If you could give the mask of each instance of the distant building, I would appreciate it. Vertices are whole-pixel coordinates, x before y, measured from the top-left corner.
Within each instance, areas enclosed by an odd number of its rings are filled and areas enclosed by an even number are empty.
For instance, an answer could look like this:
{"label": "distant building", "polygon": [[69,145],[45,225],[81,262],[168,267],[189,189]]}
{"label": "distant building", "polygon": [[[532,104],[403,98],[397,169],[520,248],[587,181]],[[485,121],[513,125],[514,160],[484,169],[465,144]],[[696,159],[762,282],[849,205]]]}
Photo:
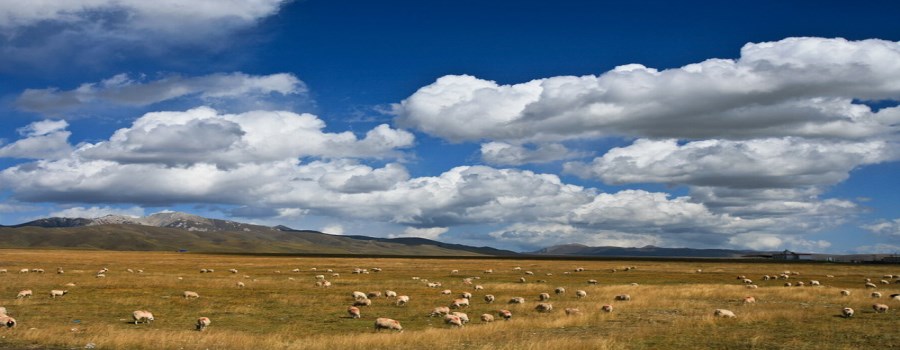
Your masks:
{"label": "distant building", "polygon": [[780,253],[776,253],[772,255],[772,258],[778,260],[791,260],[795,261],[800,260],[812,260],[812,254],[804,253],[799,253],[793,252],[789,250],[785,250]]}

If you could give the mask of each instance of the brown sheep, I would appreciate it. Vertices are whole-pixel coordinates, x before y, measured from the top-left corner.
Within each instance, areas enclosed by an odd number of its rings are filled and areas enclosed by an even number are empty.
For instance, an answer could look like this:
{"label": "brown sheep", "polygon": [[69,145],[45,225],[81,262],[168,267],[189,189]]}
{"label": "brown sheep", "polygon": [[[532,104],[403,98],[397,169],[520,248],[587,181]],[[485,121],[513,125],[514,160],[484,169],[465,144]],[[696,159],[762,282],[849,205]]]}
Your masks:
{"label": "brown sheep", "polygon": [[351,307],[348,307],[347,311],[351,318],[356,319],[360,318],[361,316],[360,310],[359,308],[354,306],[349,306]]}

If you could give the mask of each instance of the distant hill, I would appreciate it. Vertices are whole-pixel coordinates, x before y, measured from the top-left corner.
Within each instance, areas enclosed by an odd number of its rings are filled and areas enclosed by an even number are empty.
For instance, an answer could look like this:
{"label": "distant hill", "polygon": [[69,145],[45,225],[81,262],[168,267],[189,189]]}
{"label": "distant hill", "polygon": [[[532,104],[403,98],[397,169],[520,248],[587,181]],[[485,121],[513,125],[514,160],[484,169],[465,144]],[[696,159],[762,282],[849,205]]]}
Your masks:
{"label": "distant hill", "polygon": [[713,258],[738,258],[750,255],[760,254],[761,252],[745,250],[711,249],[675,248],[664,248],[651,246],[647,246],[639,248],[633,247],[632,248],[604,246],[600,247],[594,247],[578,244],[567,244],[549,247],[541,249],[529,254],[552,256],[575,256],[620,257],[690,257]]}
{"label": "distant hill", "polygon": [[445,243],[419,238],[378,238],[362,236],[341,236],[306,230],[296,230],[282,226],[270,227],[201,217],[184,213],[164,212],[141,218],[122,216],[107,216],[95,219],[73,218],[47,218],[7,227],[0,227],[0,248],[56,248],[153,251],[182,250],[205,252],[322,254],[452,256],[518,255],[514,252],[485,247],[474,247]]}

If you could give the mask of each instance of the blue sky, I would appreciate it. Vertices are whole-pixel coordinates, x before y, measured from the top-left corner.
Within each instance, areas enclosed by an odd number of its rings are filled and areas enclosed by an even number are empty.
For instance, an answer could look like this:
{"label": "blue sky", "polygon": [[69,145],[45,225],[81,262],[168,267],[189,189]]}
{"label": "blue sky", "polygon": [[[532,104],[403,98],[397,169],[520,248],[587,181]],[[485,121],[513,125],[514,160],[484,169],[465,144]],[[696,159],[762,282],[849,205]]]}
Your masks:
{"label": "blue sky", "polygon": [[855,7],[841,2],[756,2],[740,5],[716,2],[459,1],[439,3],[415,1],[192,1],[82,0],[54,3],[0,2],[0,224],[8,225],[48,216],[146,215],[173,209],[212,217],[329,232],[390,237],[412,236],[525,251],[556,244],[773,249],[844,253],[900,251],[899,131],[900,120],[900,30],[894,17],[900,6],[888,0]]}

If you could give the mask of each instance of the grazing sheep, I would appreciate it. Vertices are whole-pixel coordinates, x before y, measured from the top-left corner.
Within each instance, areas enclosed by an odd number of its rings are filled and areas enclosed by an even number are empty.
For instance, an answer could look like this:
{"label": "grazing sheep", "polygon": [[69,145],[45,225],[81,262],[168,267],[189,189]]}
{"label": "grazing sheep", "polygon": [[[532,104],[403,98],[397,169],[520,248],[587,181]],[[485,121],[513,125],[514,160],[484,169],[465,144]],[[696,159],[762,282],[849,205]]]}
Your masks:
{"label": "grazing sheep", "polygon": [[891,294],[890,297],[893,301],[894,300],[900,301],[900,294]]}
{"label": "grazing sheep", "polygon": [[10,316],[6,315],[0,315],[0,326],[5,326],[8,328],[12,328],[16,326],[17,324],[16,320]]}
{"label": "grazing sheep", "polygon": [[465,324],[469,322],[469,318],[467,314],[462,312],[452,312],[449,314],[455,316],[459,317],[463,324]]}
{"label": "grazing sheep", "polygon": [[317,280],[325,280],[325,276],[323,275],[316,275],[315,278]]}
{"label": "grazing sheep", "polygon": [[370,299],[358,299],[354,301],[353,306],[370,306],[372,302]]}
{"label": "grazing sheep", "polygon": [[587,296],[587,295],[586,291],[582,290],[576,290],[576,297],[579,298],[583,298]]}
{"label": "grazing sheep", "polygon": [[450,309],[447,307],[435,307],[432,312],[431,311],[430,317],[445,315],[450,313]]}
{"label": "grazing sheep", "polygon": [[754,284],[752,284],[744,286],[749,289],[758,289],[758,285]]}
{"label": "grazing sheep", "polygon": [[507,321],[510,319],[511,319],[512,315],[511,311],[504,309],[500,309],[502,310],[498,310],[498,316],[503,318],[503,319]]}
{"label": "grazing sheep", "polygon": [[212,323],[208,317],[201,317],[197,319],[196,328],[198,331],[202,331]]}
{"label": "grazing sheep", "polygon": [[429,288],[436,288],[440,286],[440,284],[438,283],[431,282],[427,283],[427,285]]}
{"label": "grazing sheep", "polygon": [[559,295],[564,294],[565,294],[566,291],[565,288],[561,287],[557,287],[555,290],[555,294]]}
{"label": "grazing sheep", "polygon": [[8,273],[8,270],[6,269],[0,269],[0,273]]}
{"label": "grazing sheep", "polygon": [[458,274],[459,272],[459,270],[455,269],[453,270],[451,270],[450,274],[453,275]]}
{"label": "grazing sheep", "polygon": [[107,275],[100,273],[102,274],[99,274],[95,275],[95,278],[105,278],[106,276]]}
{"label": "grazing sheep", "polygon": [[493,273],[493,269],[487,269],[483,271],[483,273],[488,274],[489,274]]}
{"label": "grazing sheep", "polygon": [[527,275],[534,275],[534,272],[530,271],[525,271],[524,273]]}
{"label": "grazing sheep", "polygon": [[482,290],[485,288],[481,285],[475,285],[474,288],[476,290]]}
{"label": "grazing sheep", "polygon": [[802,281],[798,281],[796,284],[797,287],[801,287],[805,285],[806,284]]}
{"label": "grazing sheep", "polygon": [[623,294],[619,295],[616,295],[614,299],[618,301],[630,301],[631,299],[630,295],[628,294]]}
{"label": "grazing sheep", "polygon": [[888,311],[889,310],[889,306],[885,304],[879,304],[873,304],[872,307],[876,313],[884,313]]}
{"label": "grazing sheep", "polygon": [[566,308],[565,311],[565,313],[567,316],[576,315],[580,314],[580,310],[577,308]]}
{"label": "grazing sheep", "polygon": [[575,269],[575,272],[583,272],[585,269],[583,267],[579,267]]}
{"label": "grazing sheep", "polygon": [[842,309],[842,316],[845,318],[849,318],[853,316],[854,314],[854,309],[847,307],[846,307]]}
{"label": "grazing sheep", "polygon": [[396,304],[398,306],[402,306],[407,305],[410,299],[409,296],[405,295],[403,295],[397,297]]}
{"label": "grazing sheep", "polygon": [[61,297],[62,296],[68,293],[68,291],[66,290],[51,290],[50,293],[51,298]]}
{"label": "grazing sheep", "polygon": [[183,292],[183,296],[186,300],[187,299],[199,298],[199,294],[195,292],[191,291],[185,291]]}
{"label": "grazing sheep", "polygon": [[132,317],[133,315],[134,324],[143,323],[150,323],[155,320],[154,319],[153,315],[149,311],[141,310],[137,310],[133,312]]}
{"label": "grazing sheep", "polygon": [[349,306],[351,307],[348,307],[347,311],[351,318],[356,319],[360,318],[361,316],[360,310],[359,308],[354,306]]}
{"label": "grazing sheep", "polygon": [[742,280],[746,279],[746,276],[742,275],[740,275],[735,278],[738,280]]}
{"label": "grazing sheep", "polygon": [[601,308],[602,311],[609,313],[613,311],[613,306],[609,304],[605,304],[607,305],[603,305]]}
{"label": "grazing sheep", "polygon": [[456,299],[450,304],[450,308],[457,308],[468,307],[469,305],[469,299],[463,298],[459,298],[461,299]]}
{"label": "grazing sheep", "polygon": [[236,286],[239,288],[244,288],[245,286],[245,284],[243,282],[239,281],[236,284]]}
{"label": "grazing sheep", "polygon": [[743,298],[743,303],[746,304],[756,303],[756,301],[755,297],[751,296],[748,296]]}
{"label": "grazing sheep", "polygon": [[233,268],[231,269],[227,270],[233,274],[237,274],[238,272],[238,270]]}
{"label": "grazing sheep", "polygon": [[402,327],[399,321],[394,320],[389,318],[377,318],[374,323],[374,327],[375,331],[379,331],[383,329],[394,330],[401,332],[403,331]]}
{"label": "grazing sheep", "polygon": [[385,297],[397,297],[397,293],[395,291],[387,290],[386,290],[384,294],[385,294]]}
{"label": "grazing sheep", "polygon": [[764,275],[763,278],[763,280],[767,281],[771,279],[771,276],[767,275]]}
{"label": "grazing sheep", "polygon": [[515,298],[511,298],[508,302],[508,304],[523,304],[525,303],[525,299],[521,297],[513,297]]}
{"label": "grazing sheep", "polygon": [[481,321],[487,323],[493,322],[494,320],[494,319],[493,315],[489,314],[482,314],[480,317]]}
{"label": "grazing sheep", "polygon": [[367,299],[368,298],[366,294],[362,292],[356,291],[355,290],[352,294],[352,297],[357,300],[363,299]]}
{"label": "grazing sheep", "polygon": [[459,316],[452,315],[449,314],[444,316],[444,322],[450,326],[461,327],[463,326],[463,323]]}
{"label": "grazing sheep", "polygon": [[865,288],[873,288],[871,289],[877,288],[877,287],[874,283],[868,282],[865,283]]}
{"label": "grazing sheep", "polygon": [[791,287],[792,285],[792,283],[790,282],[785,282],[784,285],[784,287]]}
{"label": "grazing sheep", "polygon": [[880,283],[883,284],[890,284],[890,282],[886,280],[880,280]]}
{"label": "grazing sheep", "polygon": [[368,298],[377,298],[382,296],[382,293],[379,291],[372,291],[374,292],[369,292],[367,295]]}
{"label": "grazing sheep", "polygon": [[873,298],[881,298],[882,296],[883,295],[879,292],[874,292],[869,295]]}
{"label": "grazing sheep", "polygon": [[753,281],[749,279],[745,279],[747,278],[743,279],[743,283],[746,284],[753,284]]}
{"label": "grazing sheep", "polygon": [[841,292],[840,292],[842,296],[850,296],[851,292],[848,290],[841,290]]}
{"label": "grazing sheep", "polygon": [[465,292],[461,294],[461,298],[470,299],[472,298],[472,294],[468,292]]}
{"label": "grazing sheep", "polygon": [[484,296],[484,301],[488,303],[492,303],[495,299],[494,295],[488,294]]}
{"label": "grazing sheep", "polygon": [[444,289],[446,290],[442,290],[441,293],[443,295],[448,295],[452,294],[452,291],[449,289]]}
{"label": "grazing sheep", "polygon": [[593,284],[595,285],[599,283],[596,279],[591,279],[586,282],[589,284]]}
{"label": "grazing sheep", "polygon": [[540,303],[536,305],[535,310],[538,312],[550,312],[554,309],[553,308],[552,304],[548,303]]}
{"label": "grazing sheep", "polygon": [[57,269],[57,274],[64,274],[64,272],[63,268],[59,267]]}
{"label": "grazing sheep", "polygon": [[820,282],[817,280],[812,280],[809,282],[810,286],[821,286]]}
{"label": "grazing sheep", "polygon": [[16,298],[22,298],[34,296],[32,290],[22,290],[20,291],[19,291]]}
{"label": "grazing sheep", "polygon": [[520,277],[518,281],[520,283],[526,283],[526,279],[524,277]]}
{"label": "grazing sheep", "polygon": [[25,268],[21,269],[19,271],[20,275],[22,273],[29,273],[30,271],[29,269]]}
{"label": "grazing sheep", "polygon": [[546,301],[550,299],[550,297],[549,293],[540,293],[538,297],[539,300],[542,301]]}
{"label": "grazing sheep", "polygon": [[714,315],[718,317],[729,318],[735,318],[736,316],[732,311],[724,309],[717,309],[714,311]]}

